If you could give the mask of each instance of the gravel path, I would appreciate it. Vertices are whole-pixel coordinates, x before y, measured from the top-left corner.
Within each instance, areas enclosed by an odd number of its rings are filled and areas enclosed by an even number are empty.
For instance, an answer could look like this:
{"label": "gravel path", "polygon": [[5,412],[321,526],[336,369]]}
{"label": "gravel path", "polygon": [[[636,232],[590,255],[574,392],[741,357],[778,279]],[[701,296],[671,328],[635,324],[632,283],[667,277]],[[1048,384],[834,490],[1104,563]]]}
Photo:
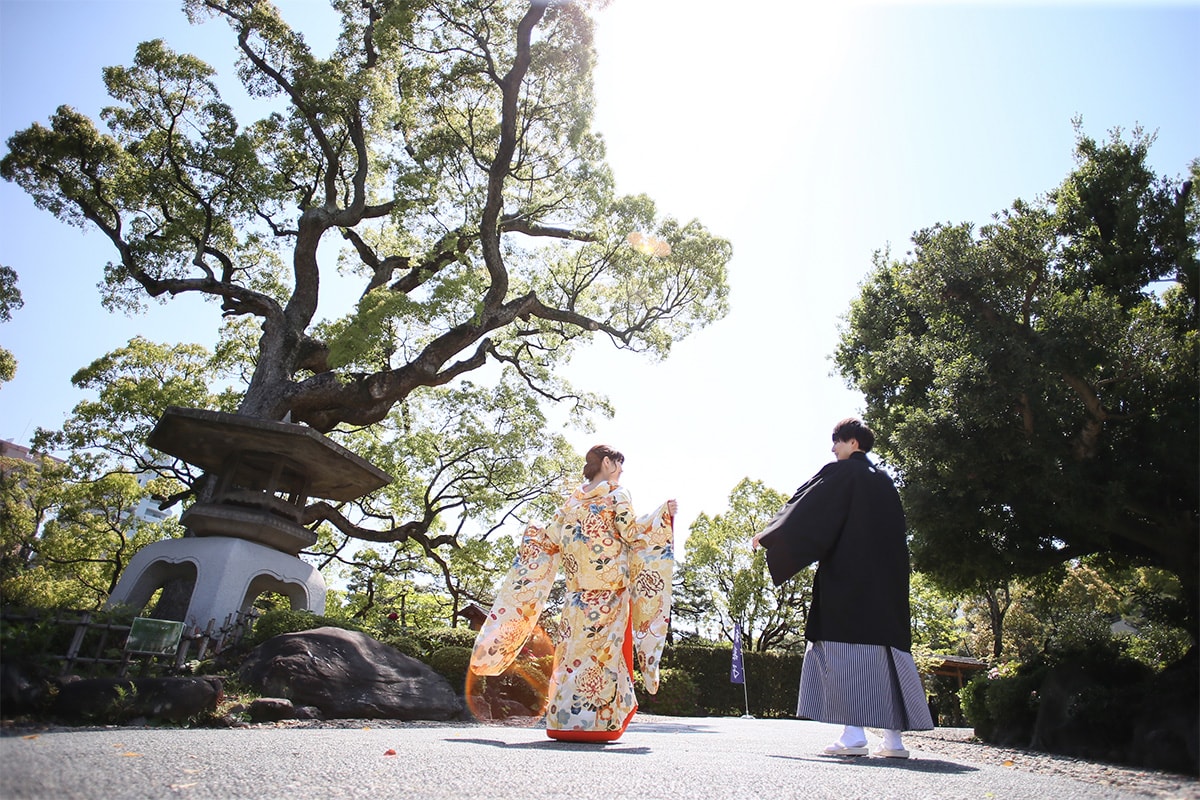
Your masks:
{"label": "gravel path", "polygon": [[1179,774],[1106,764],[1069,757],[1016,749],[994,747],[977,741],[971,728],[937,728],[933,731],[904,733],[904,737],[907,747],[941,755],[952,759],[999,765],[1029,772],[1067,776],[1083,782],[1135,791],[1148,797],[1193,800],[1200,798],[1200,781]]}

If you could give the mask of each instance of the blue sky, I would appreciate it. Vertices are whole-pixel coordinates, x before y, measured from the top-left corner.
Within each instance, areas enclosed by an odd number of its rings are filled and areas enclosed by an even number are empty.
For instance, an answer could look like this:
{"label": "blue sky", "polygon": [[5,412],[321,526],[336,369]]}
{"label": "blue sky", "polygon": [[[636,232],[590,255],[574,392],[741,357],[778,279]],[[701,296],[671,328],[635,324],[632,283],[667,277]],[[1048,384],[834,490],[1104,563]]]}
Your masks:
{"label": "blue sky", "polygon": [[[1158,134],[1150,159],[1158,174],[1179,177],[1200,154],[1200,4],[799,3],[776,0],[734,5],[706,0],[616,0],[599,17],[596,128],[605,135],[620,192],[648,193],[664,213],[686,221],[695,218],[733,243],[730,316],[676,346],[669,360],[657,364],[598,345],[574,363],[570,374],[583,388],[608,392],[618,411],[593,434],[570,434],[577,449],[604,440],[627,454],[626,480],[640,509],[676,496],[685,527],[699,511],[720,514],[735,483],[747,475],[787,493],[830,459],[828,433],[836,419],[861,410],[861,398],[831,372],[838,326],[879,248],[902,256],[914,231],[939,222],[983,224],[1018,197],[1031,201],[1055,187],[1071,168],[1075,115],[1094,139],[1138,125]],[[25,306],[0,327],[0,342],[20,360],[16,379],[0,388],[0,437],[25,444],[37,426],[57,427],[81,397],[68,382],[74,371],[140,333],[156,340],[214,343],[217,307],[179,299],[132,319],[102,311],[95,286],[113,253],[101,235],[63,226],[10,183],[0,183],[0,262],[18,270]],[[191,27],[171,0],[0,0],[0,134],[4,139],[66,103],[92,115],[105,104],[100,67],[130,62],[137,42],[158,36],[209,61],[232,83],[230,35],[222,23]],[[317,48],[329,29],[323,0],[288,0],[279,4]]]}

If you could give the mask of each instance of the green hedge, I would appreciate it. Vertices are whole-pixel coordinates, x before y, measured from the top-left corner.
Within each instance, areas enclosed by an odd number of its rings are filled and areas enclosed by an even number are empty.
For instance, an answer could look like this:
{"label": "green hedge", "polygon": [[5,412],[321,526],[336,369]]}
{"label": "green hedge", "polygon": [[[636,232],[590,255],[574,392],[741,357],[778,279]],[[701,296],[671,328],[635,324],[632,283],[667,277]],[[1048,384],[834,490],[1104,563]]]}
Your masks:
{"label": "green hedge", "polygon": [[700,713],[698,703],[700,691],[697,685],[685,671],[671,668],[660,669],[658,692],[652,695],[647,692],[639,674],[635,683],[635,689],[640,710],[647,713],[675,716],[693,716]]}
{"label": "green hedge", "polygon": [[[747,683],[743,686],[729,682],[732,648],[692,645],[668,646],[664,650],[658,695],[648,695],[639,681],[637,687],[639,703],[645,712],[672,715],[713,715],[736,716],[745,713],[747,697],[750,713],[758,717],[791,717],[795,712],[802,659],[801,654],[744,652],[743,660]],[[408,655],[423,660],[462,692],[476,632],[466,627],[456,628],[444,627],[432,629],[407,629],[398,635],[385,637],[383,641]],[[255,624],[250,644],[257,644],[276,635],[327,626],[358,629],[349,621],[327,618],[302,611],[276,610],[262,615]]]}
{"label": "green hedge", "polygon": [[713,715],[740,715],[745,713],[748,697],[750,714],[759,717],[780,717],[793,716],[795,712],[802,660],[801,654],[743,652],[743,663],[746,676],[746,686],[729,682],[733,648],[690,646],[665,647],[662,668],[679,670],[691,678],[698,690],[697,704],[701,713]]}
{"label": "green hedge", "polygon": [[[981,740],[995,745],[1027,747],[1038,738],[1069,731],[1078,748],[1091,747],[1095,751],[1067,753],[1073,755],[1118,752],[1123,749],[1153,683],[1154,672],[1143,664],[1127,657],[1107,643],[1090,643],[1070,651],[1043,654],[1020,666],[1014,674],[989,678],[986,674],[977,675],[960,693],[964,716]],[[1041,707],[1049,703],[1049,712]]]}

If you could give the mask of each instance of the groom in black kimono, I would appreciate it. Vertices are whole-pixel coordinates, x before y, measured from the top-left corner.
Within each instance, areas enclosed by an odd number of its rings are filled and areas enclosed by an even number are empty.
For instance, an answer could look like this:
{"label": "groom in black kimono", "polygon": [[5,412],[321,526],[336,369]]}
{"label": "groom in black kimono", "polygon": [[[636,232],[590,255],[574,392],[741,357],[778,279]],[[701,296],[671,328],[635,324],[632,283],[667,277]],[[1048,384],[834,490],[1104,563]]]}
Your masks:
{"label": "groom in black kimono", "polygon": [[902,730],[927,730],[933,727],[920,677],[911,656],[911,623],[909,601],[909,560],[904,512],[893,480],[866,457],[874,443],[874,433],[857,418],[844,419],[834,427],[832,451],[837,458],[797,490],[789,502],[752,541],[752,547],[764,546],[772,580],[777,587],[813,562],[819,562],[813,585],[813,599],[805,632],[808,645],[803,663],[797,717],[845,725],[840,739],[825,748],[825,754],[839,756],[868,755],[865,727],[884,728],[883,744],[874,752],[881,757],[906,758],[909,754],[901,741]]}

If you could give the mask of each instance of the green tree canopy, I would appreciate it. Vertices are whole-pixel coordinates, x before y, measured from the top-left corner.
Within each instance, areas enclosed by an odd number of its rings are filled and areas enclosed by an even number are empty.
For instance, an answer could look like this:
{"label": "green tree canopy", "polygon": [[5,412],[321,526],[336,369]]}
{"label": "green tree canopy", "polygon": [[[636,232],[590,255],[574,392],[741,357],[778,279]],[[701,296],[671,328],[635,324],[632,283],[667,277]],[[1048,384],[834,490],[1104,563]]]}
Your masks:
{"label": "green tree canopy", "polygon": [[787,501],[789,496],[768,488],[760,481],[744,478],[730,493],[728,511],[712,517],[701,513],[690,528],[686,546],[686,554],[680,566],[680,585],[673,613],[677,619],[690,621],[703,628],[719,631],[722,636],[732,639],[734,623],[742,622],[744,648],[761,651],[802,646],[802,635],[811,596],[812,570],[806,569],[779,587],[773,587],[766,569],[765,551],[751,552],[750,540]]}
{"label": "green tree canopy", "polygon": [[137,505],[148,493],[133,476],[115,473],[94,481],[75,481],[69,465],[44,456],[31,461],[0,457],[0,599],[5,605],[89,609],[101,609],[132,555],[144,545],[181,532],[175,519],[149,523],[136,517]]}
{"label": "green tree canopy", "polygon": [[[969,224],[933,226],[914,235],[914,251],[902,260],[881,252],[849,313],[835,359],[844,377],[866,396],[866,415],[879,434],[878,452],[902,476],[902,494],[913,535],[914,566],[950,589],[971,590],[1013,577],[1040,575],[1055,565],[1095,553],[1168,570],[1180,578],[1194,636],[1200,561],[1200,431],[1198,425],[1197,243],[1200,238],[1200,213],[1191,182],[1156,177],[1145,164],[1153,138],[1138,130],[1098,143],[1077,131],[1076,168],[1040,203],[1018,202],[977,231]],[[1200,173],[1199,160],[1190,166],[1193,181]]]}
{"label": "green tree canopy", "polygon": [[[17,272],[8,266],[0,265],[0,321],[6,322],[11,320],[12,311],[23,306],[24,301],[17,286]],[[11,380],[15,374],[17,363],[11,352],[4,348],[0,348],[0,384]]]}
{"label": "green tree canopy", "polygon": [[[134,310],[148,299],[197,294],[213,300],[229,321],[217,356],[235,373],[236,413],[270,419],[288,419],[374,446],[366,455],[397,476],[397,485],[350,523],[344,510],[317,503],[309,521],[331,520],[344,533],[438,547],[439,517],[494,511],[501,500],[518,502],[557,477],[562,437],[547,436],[537,401],[563,401],[574,411],[605,410],[604,401],[567,385],[558,369],[579,345],[600,335],[619,347],[664,358],[674,341],[726,314],[728,244],[699,224],[661,217],[649,197],[617,197],[592,120],[593,23],[588,2],[333,0],[342,24],[335,52],[320,59],[267,1],[256,0],[186,0],[183,7],[193,22],[216,17],[229,25],[239,56],[238,76],[252,97],[262,99],[260,118],[242,123],[221,96],[211,67],[156,40],[140,44],[131,65],[103,70],[112,105],[102,112],[103,127],[69,107],[11,136],[0,172],[63,221],[101,231],[116,254],[102,276],[105,305]],[[353,282],[356,306],[337,309],[337,292]],[[496,458],[520,434],[523,447]]]}

